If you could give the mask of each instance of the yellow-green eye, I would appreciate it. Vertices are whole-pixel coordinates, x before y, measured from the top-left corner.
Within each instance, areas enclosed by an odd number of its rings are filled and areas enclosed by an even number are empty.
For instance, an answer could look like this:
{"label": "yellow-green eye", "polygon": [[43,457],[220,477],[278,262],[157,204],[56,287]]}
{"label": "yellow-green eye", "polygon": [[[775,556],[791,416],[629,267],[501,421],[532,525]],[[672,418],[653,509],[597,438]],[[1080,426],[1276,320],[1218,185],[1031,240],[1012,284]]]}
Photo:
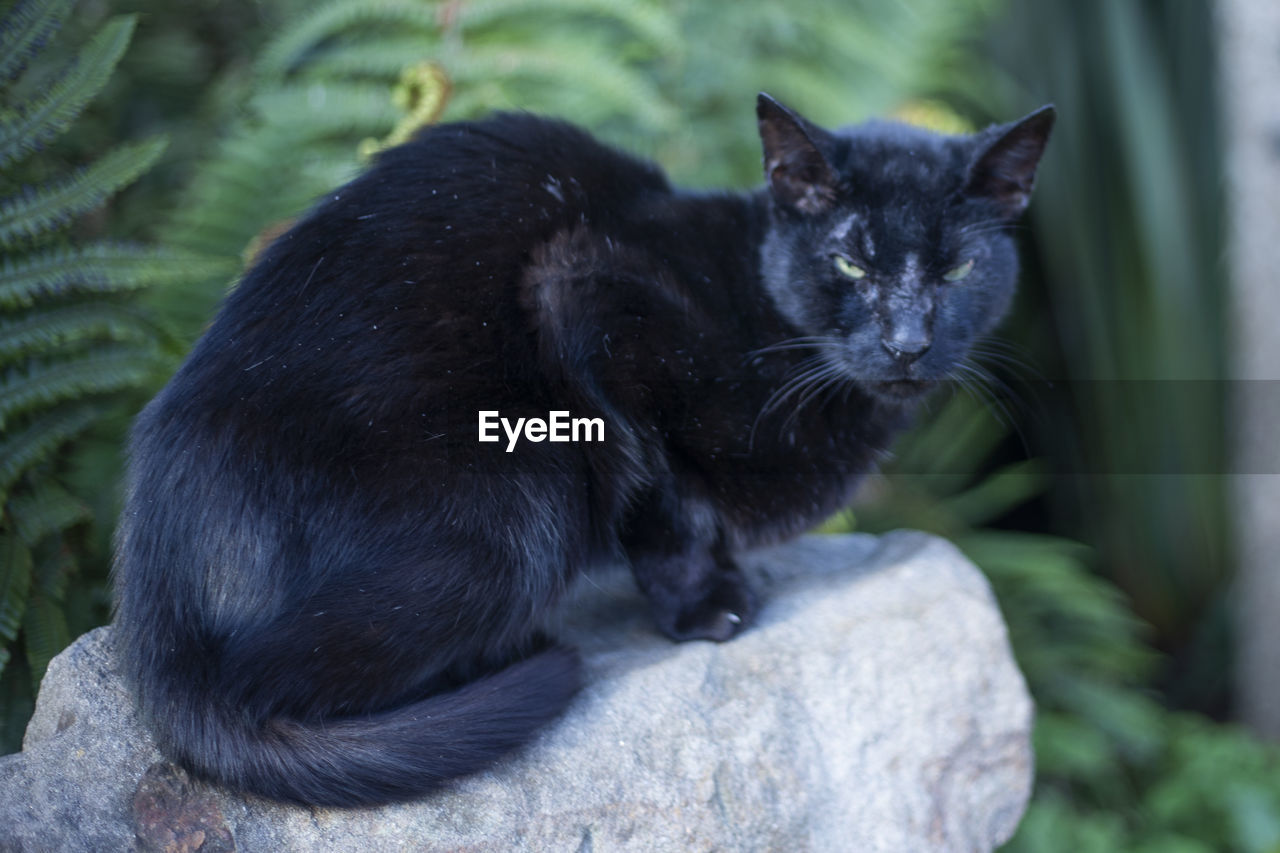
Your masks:
{"label": "yellow-green eye", "polygon": [[842,255],[833,255],[834,266],[841,275],[852,280],[859,280],[864,278],[867,274],[865,270],[854,264]]}
{"label": "yellow-green eye", "polygon": [[969,259],[963,263],[947,271],[943,276],[944,280],[948,282],[957,282],[967,277],[971,272],[975,265],[974,259]]}

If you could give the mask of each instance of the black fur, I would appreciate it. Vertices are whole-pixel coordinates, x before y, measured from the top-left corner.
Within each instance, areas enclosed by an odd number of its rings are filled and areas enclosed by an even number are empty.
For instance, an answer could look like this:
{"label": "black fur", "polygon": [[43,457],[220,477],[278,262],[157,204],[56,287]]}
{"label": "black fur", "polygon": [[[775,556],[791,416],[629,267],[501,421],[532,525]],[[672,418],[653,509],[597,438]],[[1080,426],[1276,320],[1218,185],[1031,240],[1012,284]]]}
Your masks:
{"label": "black fur", "polygon": [[[1024,206],[1053,115],[1051,110],[969,137],[943,137],[891,123],[825,132],[762,95],[758,107],[768,186],[752,194],[696,195],[672,189],[658,168],[608,148],[564,123],[515,114],[427,129],[330,196],[262,253],[176,375],[137,420],[117,555],[118,625],[127,669],[164,752],[203,777],[279,800],[322,805],[374,804],[414,797],[515,749],[566,707],[581,680],[575,653],[543,637],[539,623],[573,576],[597,561],[625,556],[662,630],[673,638],[727,640],[750,623],[757,602],[731,559],[733,549],[794,535],[842,506],[929,386],[953,372],[974,338],[994,326],[1014,290],[1015,256],[1008,226]],[[513,419],[562,410],[605,419],[604,443],[478,443],[478,410]],[[964,281],[943,277],[974,260]]]}

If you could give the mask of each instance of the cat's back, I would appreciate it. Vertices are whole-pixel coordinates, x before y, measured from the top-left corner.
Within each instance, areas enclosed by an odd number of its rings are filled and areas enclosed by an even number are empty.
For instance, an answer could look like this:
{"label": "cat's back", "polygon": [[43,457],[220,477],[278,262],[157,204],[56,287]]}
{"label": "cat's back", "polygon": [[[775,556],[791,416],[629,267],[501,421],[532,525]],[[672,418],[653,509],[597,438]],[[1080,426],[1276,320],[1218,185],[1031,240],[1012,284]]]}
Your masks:
{"label": "cat's back", "polygon": [[359,190],[382,194],[420,222],[423,215],[449,221],[457,239],[477,236],[506,240],[517,234],[536,239],[574,222],[602,223],[646,194],[669,192],[669,185],[660,168],[598,141],[584,130],[566,122],[525,113],[508,112],[480,120],[437,125],[423,129],[408,143],[385,151],[366,175],[356,182]]}
{"label": "cat's back", "polygon": [[256,398],[256,411],[279,406],[297,408],[297,397],[357,397],[354,387],[382,387],[390,398],[401,383],[416,382],[420,393],[436,381],[421,375],[424,370],[436,376],[483,362],[526,363],[528,354],[509,350],[519,345],[521,318],[515,292],[536,249],[567,230],[584,226],[604,230],[646,198],[671,192],[664,174],[654,165],[606,145],[570,123],[523,113],[500,113],[485,119],[429,126],[406,143],[380,153],[364,174],[320,199],[307,214],[264,249],[231,294],[177,377],[182,407],[207,397],[207,408],[232,409]]}

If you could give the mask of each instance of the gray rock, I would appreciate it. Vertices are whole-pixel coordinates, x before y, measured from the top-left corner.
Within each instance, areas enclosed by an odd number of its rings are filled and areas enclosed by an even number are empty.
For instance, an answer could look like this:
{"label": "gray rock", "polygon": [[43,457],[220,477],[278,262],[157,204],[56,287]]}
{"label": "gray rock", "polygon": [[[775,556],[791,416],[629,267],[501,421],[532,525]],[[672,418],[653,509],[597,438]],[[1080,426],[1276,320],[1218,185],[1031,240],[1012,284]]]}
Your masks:
{"label": "gray rock", "polygon": [[808,851],[988,851],[1013,834],[1032,784],[1031,703],[1010,654],[1002,621],[983,576],[948,543],[922,534],[902,532],[883,536],[811,537],[742,557],[768,601],[756,627],[728,644],[672,644],[654,633],[641,600],[622,573],[584,582],[566,612],[562,635],[582,648],[589,683],[568,714],[521,755],[421,802],[367,810],[303,809],[234,795],[191,780],[157,754],[115,672],[111,628],[88,633],[52,662],[20,754],[0,759],[0,850],[303,850]]}

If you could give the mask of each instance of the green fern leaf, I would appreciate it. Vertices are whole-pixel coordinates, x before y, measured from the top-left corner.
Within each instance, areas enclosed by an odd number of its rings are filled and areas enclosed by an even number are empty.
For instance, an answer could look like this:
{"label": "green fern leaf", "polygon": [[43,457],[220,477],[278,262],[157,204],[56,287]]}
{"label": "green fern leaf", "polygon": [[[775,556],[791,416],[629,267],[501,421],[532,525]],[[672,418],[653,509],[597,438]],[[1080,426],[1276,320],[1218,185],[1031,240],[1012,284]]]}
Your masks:
{"label": "green fern leaf", "polygon": [[0,309],[29,307],[42,299],[81,293],[120,294],[156,284],[201,279],[226,273],[225,263],[218,260],[120,243],[98,243],[76,248],[56,247],[19,257],[9,256],[0,257]]}
{"label": "green fern leaf", "polygon": [[31,674],[33,689],[37,690],[50,661],[71,643],[65,615],[59,603],[38,589],[33,589],[22,622],[24,647]]}
{"label": "green fern leaf", "polygon": [[146,141],[121,146],[94,163],[72,175],[49,182],[39,188],[27,188],[15,195],[0,199],[0,246],[13,246],[22,241],[29,241],[66,224],[74,217],[97,207],[118,190],[132,182],[152,165],[164,150],[166,141],[158,137]]}
{"label": "green fern leaf", "polygon": [[[6,647],[16,639],[29,598],[33,572],[33,562],[30,550],[13,532],[0,533],[0,646]],[[8,660],[7,654],[0,662],[0,672],[4,662]]]}
{"label": "green fern leaf", "polygon": [[[510,47],[500,44],[473,47],[445,63],[446,71],[458,86],[460,98],[465,85],[494,82],[507,93],[506,98],[512,106],[572,114],[588,125],[604,122],[610,118],[625,117],[644,126],[659,129],[672,126],[676,119],[676,111],[659,93],[645,74],[609,59],[606,46],[580,40],[574,44]],[[572,107],[554,105],[549,99],[574,96]],[[581,74],[582,67],[592,67],[591,75]]]}
{"label": "green fern leaf", "polygon": [[[298,150],[316,151],[315,141],[305,144],[306,129],[273,122],[259,126],[240,129],[223,142],[213,159],[198,175],[165,236],[166,242],[209,257],[239,261],[242,252],[265,226],[298,215],[320,194],[339,184],[330,182],[322,183],[312,176],[311,158],[299,159]],[[346,159],[350,176],[357,166],[353,144]],[[158,300],[167,297],[163,290],[151,291]],[[219,289],[226,280],[218,281]],[[331,172],[324,175],[327,182]]]}
{"label": "green fern leaf", "polygon": [[57,542],[57,546],[43,559],[36,560],[33,566],[32,583],[33,597],[37,592],[54,602],[60,602],[64,600],[70,580],[78,568],[73,551],[62,542]]}
{"label": "green fern leaf", "polygon": [[26,470],[49,459],[56,450],[92,425],[102,414],[102,407],[89,403],[75,403],[60,407],[43,414],[17,433],[8,435],[0,446],[0,503],[6,498],[10,490]]}
{"label": "green fern leaf", "polygon": [[302,132],[300,141],[333,135],[370,135],[385,134],[402,116],[393,104],[389,87],[382,85],[315,81],[268,90],[253,98],[252,105],[257,112],[272,123],[288,126]]}
{"label": "green fern leaf", "polygon": [[135,311],[120,305],[101,301],[92,301],[63,306],[46,310],[27,312],[18,320],[0,323],[0,366],[28,357],[54,353],[60,348],[86,341],[101,340],[142,343],[157,339],[159,331],[155,324]]}
{"label": "green fern leaf", "polygon": [[65,131],[106,84],[129,42],[135,25],[135,16],[124,16],[108,22],[78,54],[54,83],[18,111],[10,111],[0,114],[0,167],[4,167],[18,158],[36,150]]}
{"label": "green fern leaf", "polygon": [[45,479],[38,483],[33,491],[17,495],[10,500],[7,507],[14,531],[19,539],[29,548],[33,548],[48,536],[59,533],[92,518],[92,511],[88,506],[51,480]]}
{"label": "green fern leaf", "polygon": [[7,12],[0,22],[0,81],[9,81],[21,74],[27,63],[56,33],[68,15],[75,0],[23,0]]}
{"label": "green fern leaf", "polygon": [[306,69],[306,78],[313,79],[353,80],[364,78],[380,79],[389,85],[407,68],[432,58],[439,44],[435,36],[424,35],[385,38],[336,46],[315,59]]}
{"label": "green fern leaf", "polygon": [[355,28],[376,25],[395,35],[403,35],[408,30],[434,34],[438,28],[437,11],[425,3],[400,0],[337,0],[312,11],[292,25],[266,48],[257,64],[258,73],[266,80],[282,81],[325,41],[341,34],[348,34]]}
{"label": "green fern leaf", "polygon": [[542,25],[551,17],[563,18],[570,16],[581,19],[599,18],[619,23],[633,36],[660,50],[667,51],[674,45],[683,44],[686,40],[676,24],[677,19],[670,11],[650,2],[619,3],[614,0],[475,0],[458,6],[457,27],[468,35],[480,30],[510,26],[516,18],[532,19]]}
{"label": "green fern leaf", "polygon": [[67,361],[33,364],[25,372],[7,376],[0,383],[0,430],[4,430],[8,420],[17,415],[87,395],[111,392],[144,385],[161,363],[158,356],[149,350],[117,346],[101,348]]}

